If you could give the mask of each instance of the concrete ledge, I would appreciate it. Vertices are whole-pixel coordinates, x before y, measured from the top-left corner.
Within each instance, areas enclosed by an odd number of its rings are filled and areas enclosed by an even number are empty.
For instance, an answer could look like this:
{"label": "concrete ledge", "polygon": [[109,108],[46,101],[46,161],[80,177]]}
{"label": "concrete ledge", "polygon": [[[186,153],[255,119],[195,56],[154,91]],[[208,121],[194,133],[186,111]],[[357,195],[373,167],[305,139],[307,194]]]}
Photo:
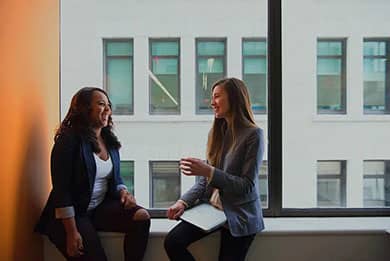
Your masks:
{"label": "concrete ledge", "polygon": [[[381,218],[265,218],[266,229],[258,234],[248,253],[248,261],[262,260],[273,261],[295,260],[304,261],[314,260],[319,261],[336,260],[354,260],[369,261],[376,260],[380,261],[390,260],[390,250],[388,246],[390,241],[390,217]],[[178,222],[165,219],[152,219],[150,240],[144,260],[157,261],[164,261],[168,259],[163,248],[163,241],[166,234]],[[219,233],[215,233],[191,245],[190,249],[197,260],[210,261],[218,259],[219,239]],[[123,260],[122,246],[123,242],[123,233],[99,232],[103,246],[110,261],[119,261]],[[61,261],[65,260],[45,236],[44,243],[44,256],[46,261]]]}

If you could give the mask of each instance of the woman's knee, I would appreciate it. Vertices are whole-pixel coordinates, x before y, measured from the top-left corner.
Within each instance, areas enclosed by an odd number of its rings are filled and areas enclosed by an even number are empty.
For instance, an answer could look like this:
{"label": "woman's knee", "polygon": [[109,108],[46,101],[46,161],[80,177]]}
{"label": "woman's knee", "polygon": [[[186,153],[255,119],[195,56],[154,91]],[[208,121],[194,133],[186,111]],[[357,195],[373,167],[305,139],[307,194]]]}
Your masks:
{"label": "woman's knee", "polygon": [[149,220],[150,218],[150,216],[147,210],[143,209],[140,209],[136,211],[134,215],[133,220],[141,221],[142,220]]}

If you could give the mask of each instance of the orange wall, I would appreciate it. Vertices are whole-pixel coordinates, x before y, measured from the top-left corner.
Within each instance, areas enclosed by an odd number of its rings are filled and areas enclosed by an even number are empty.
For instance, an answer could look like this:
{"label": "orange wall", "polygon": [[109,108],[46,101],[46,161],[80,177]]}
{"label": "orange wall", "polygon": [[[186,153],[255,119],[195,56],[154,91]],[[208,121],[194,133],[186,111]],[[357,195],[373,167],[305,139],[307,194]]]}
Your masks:
{"label": "orange wall", "polygon": [[0,112],[1,116],[0,125],[0,146],[1,150],[0,181],[0,260],[42,260],[42,242],[41,237],[31,232],[46,199],[50,188],[49,155],[55,128],[58,124],[59,116],[59,0],[0,0]]}

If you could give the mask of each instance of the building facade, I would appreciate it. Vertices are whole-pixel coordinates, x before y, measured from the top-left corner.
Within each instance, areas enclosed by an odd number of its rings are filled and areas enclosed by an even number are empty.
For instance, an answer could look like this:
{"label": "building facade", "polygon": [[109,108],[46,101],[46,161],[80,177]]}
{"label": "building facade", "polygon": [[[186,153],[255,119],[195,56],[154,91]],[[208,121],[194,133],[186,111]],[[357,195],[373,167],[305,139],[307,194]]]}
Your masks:
{"label": "building facade", "polygon": [[[210,107],[210,87],[214,81],[222,77],[237,77],[243,79],[248,86],[257,124],[264,129],[267,138],[267,4],[265,0],[163,1],[84,1],[69,0],[61,2],[61,117],[65,115],[73,94],[82,86],[99,86],[107,91],[113,104],[115,131],[123,145],[121,150],[122,174],[130,188],[134,190],[138,203],[150,208],[166,208],[195,183],[195,178],[181,175],[178,169],[179,158],[190,156],[205,158],[207,135],[213,119]],[[341,207],[353,208],[370,207],[385,207],[390,205],[390,151],[386,141],[390,140],[390,20],[387,15],[390,8],[390,1],[380,0],[374,2],[346,0],[342,3],[331,1],[296,0],[283,2],[282,35],[283,130],[283,208]],[[267,207],[268,186],[267,149],[260,175],[263,207]]]}

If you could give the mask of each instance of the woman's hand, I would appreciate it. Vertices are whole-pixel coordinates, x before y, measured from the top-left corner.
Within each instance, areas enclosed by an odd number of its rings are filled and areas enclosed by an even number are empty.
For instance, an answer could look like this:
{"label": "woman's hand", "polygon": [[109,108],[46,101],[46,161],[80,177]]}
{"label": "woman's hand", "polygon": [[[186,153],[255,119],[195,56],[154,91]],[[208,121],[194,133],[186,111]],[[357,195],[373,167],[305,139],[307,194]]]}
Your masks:
{"label": "woman's hand", "polygon": [[136,200],[134,196],[126,190],[125,189],[121,189],[123,190],[120,190],[120,199],[121,203],[125,209],[130,209],[136,206]]}
{"label": "woman's hand", "polygon": [[180,160],[180,167],[181,171],[184,175],[191,176],[203,176],[209,178],[213,169],[214,168],[203,161],[203,160],[195,158],[189,158],[191,157],[187,158],[184,158]]}
{"label": "woman's hand", "polygon": [[78,257],[82,255],[83,255],[83,245],[82,238],[79,232],[77,231],[71,233],[67,233],[66,238],[66,248],[67,254],[71,257]]}
{"label": "woman's hand", "polygon": [[167,213],[167,217],[172,220],[176,220],[178,218],[183,214],[185,209],[185,205],[180,201],[178,201],[170,207],[168,208]]}

